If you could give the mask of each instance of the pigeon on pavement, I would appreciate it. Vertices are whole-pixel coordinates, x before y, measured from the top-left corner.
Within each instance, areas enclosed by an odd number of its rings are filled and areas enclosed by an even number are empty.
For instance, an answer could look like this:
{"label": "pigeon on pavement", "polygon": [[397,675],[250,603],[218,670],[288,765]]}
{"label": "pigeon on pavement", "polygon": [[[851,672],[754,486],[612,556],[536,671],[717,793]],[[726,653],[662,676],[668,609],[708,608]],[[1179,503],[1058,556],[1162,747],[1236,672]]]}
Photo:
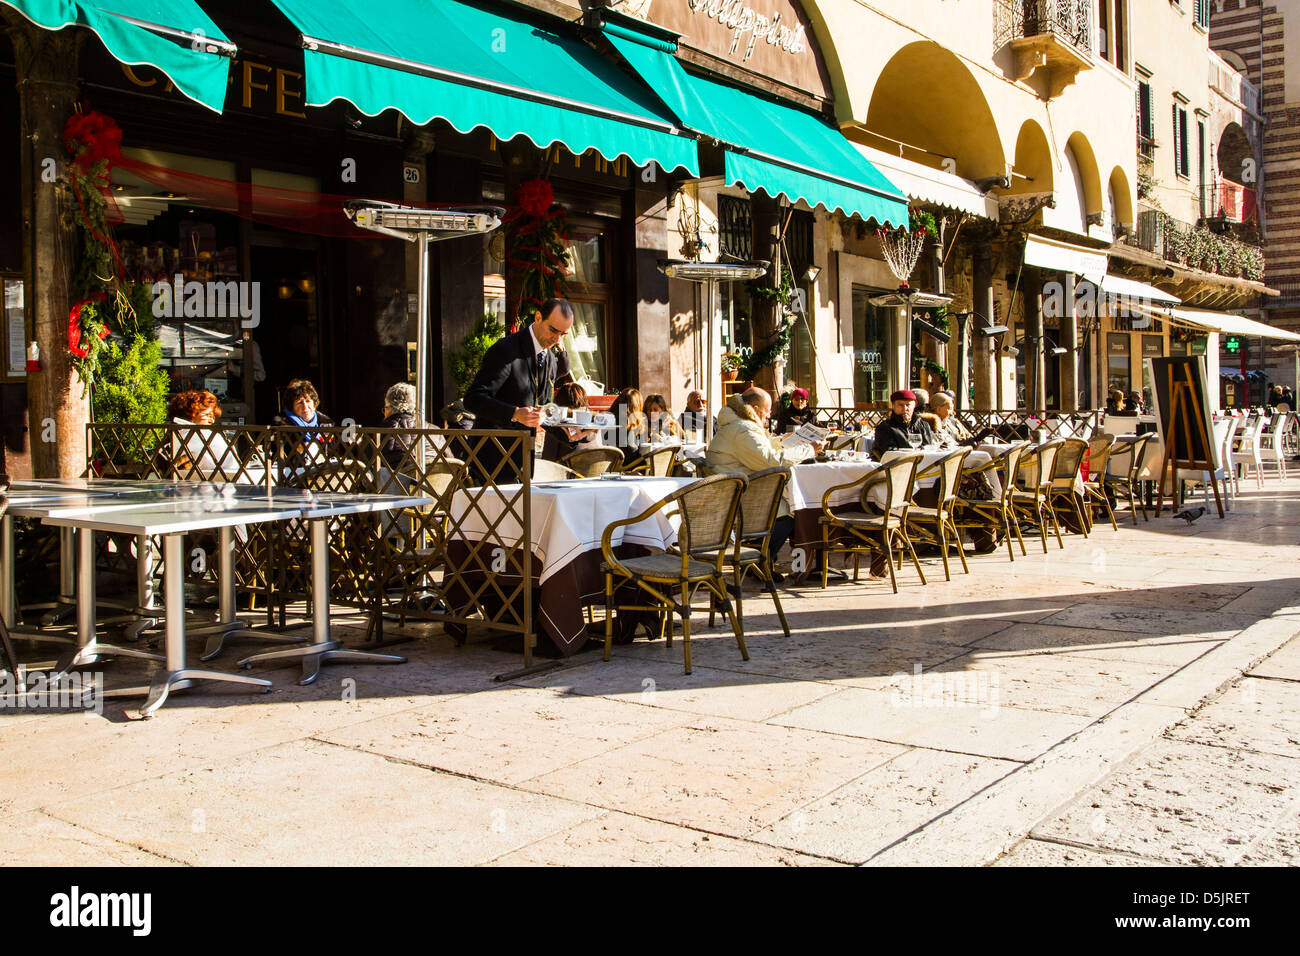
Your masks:
{"label": "pigeon on pavement", "polygon": [[1183,518],[1189,525],[1206,513],[1206,508],[1202,507],[1188,508],[1174,515],[1175,518]]}

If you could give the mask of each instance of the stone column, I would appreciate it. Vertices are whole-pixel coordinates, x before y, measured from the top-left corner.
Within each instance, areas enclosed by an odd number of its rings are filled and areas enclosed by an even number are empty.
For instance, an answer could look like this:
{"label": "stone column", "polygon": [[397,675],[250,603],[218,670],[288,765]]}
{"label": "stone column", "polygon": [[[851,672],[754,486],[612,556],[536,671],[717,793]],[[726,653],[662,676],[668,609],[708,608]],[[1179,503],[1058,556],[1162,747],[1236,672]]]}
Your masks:
{"label": "stone column", "polygon": [[1064,292],[1059,323],[1060,345],[1068,350],[1066,354],[1059,357],[1059,398],[1061,410],[1066,412],[1077,411],[1079,403],[1079,358],[1078,319],[1075,302],[1075,282],[1073,274],[1063,276]]}
{"label": "stone column", "polygon": [[982,243],[974,249],[973,280],[973,309],[977,314],[970,323],[970,344],[974,369],[974,409],[991,409],[995,407],[995,354],[997,346],[996,340],[979,335],[979,328],[987,324],[997,324],[994,312],[993,261],[991,249]]}

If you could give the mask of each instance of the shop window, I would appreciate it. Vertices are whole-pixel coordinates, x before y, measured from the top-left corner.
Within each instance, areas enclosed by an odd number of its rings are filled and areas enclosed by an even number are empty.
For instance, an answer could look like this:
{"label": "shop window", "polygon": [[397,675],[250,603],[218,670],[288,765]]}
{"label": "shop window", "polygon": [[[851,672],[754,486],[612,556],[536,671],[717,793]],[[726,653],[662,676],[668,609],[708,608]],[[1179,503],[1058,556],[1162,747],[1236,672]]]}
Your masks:
{"label": "shop window", "polygon": [[1131,390],[1131,359],[1130,336],[1126,333],[1107,333],[1107,389],[1118,388],[1127,395]]}
{"label": "shop window", "polygon": [[575,380],[598,383],[606,393],[616,389],[620,383],[613,381],[621,373],[610,364],[610,323],[613,307],[613,295],[608,266],[611,238],[601,223],[592,222],[588,225],[574,225],[566,249],[569,255],[569,272],[563,283],[564,294],[573,306],[575,315],[573,328],[563,338],[561,345],[569,354],[571,371]]}
{"label": "shop window", "polygon": [[3,329],[6,352],[6,359],[3,373],[3,377],[25,378],[26,345],[24,281],[20,278],[15,276],[3,276],[3,291],[4,325]]}
{"label": "shop window", "polygon": [[739,349],[749,349],[753,346],[752,323],[752,299],[746,283],[722,283],[720,288],[721,294],[721,343],[724,351],[733,351]]}
{"label": "shop window", "polygon": [[1164,337],[1160,335],[1141,335],[1141,342],[1143,373],[1143,403],[1149,408],[1152,403],[1154,393],[1150,367],[1146,359],[1157,358],[1164,356]]}
{"label": "shop window", "polygon": [[718,195],[719,257],[747,261],[753,259],[753,242],[751,206],[749,199]]}
{"label": "shop window", "polygon": [[854,286],[852,294],[854,369],[854,397],[857,405],[885,404],[891,391],[890,380],[890,340],[891,310],[886,307],[874,306],[869,300],[871,296],[878,295],[880,291]]}

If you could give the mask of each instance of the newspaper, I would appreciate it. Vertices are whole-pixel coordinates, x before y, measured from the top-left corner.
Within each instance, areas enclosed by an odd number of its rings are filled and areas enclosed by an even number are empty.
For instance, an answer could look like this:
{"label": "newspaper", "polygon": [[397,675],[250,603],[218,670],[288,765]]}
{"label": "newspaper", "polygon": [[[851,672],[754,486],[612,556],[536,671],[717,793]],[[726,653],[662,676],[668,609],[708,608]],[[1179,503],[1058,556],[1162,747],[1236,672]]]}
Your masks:
{"label": "newspaper", "polygon": [[792,432],[784,436],[781,443],[787,460],[800,461],[814,456],[815,452],[814,446],[825,441],[827,430],[810,423],[805,423]]}

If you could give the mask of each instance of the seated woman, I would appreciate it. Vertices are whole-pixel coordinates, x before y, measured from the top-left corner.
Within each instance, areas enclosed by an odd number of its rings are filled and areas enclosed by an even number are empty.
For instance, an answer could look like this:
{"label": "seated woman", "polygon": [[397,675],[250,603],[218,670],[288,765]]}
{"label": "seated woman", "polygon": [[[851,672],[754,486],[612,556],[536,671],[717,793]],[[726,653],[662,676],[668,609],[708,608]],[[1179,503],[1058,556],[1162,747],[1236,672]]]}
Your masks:
{"label": "seated woman", "polygon": [[[283,397],[285,408],[270,421],[273,426],[296,426],[306,429],[333,426],[335,422],[318,411],[319,396],[311,382],[304,379],[296,379],[289,382],[284,391]],[[294,444],[288,463],[290,468],[300,468],[310,463],[316,463],[328,457],[322,447],[332,440],[333,436],[305,430]]]}
{"label": "seated woman", "polygon": [[[546,425],[544,429],[545,435],[542,456],[545,460],[558,461],[577,451],[602,445],[600,429],[583,429],[570,426]],[[573,382],[568,382],[554,389],[554,403],[569,411],[590,408],[585,388]]]}
{"label": "seated woman", "polygon": [[664,441],[683,440],[684,434],[681,426],[673,415],[665,398],[659,394],[651,394],[644,399],[644,409],[651,441]]}
{"label": "seated woman", "polygon": [[[391,386],[385,393],[383,411],[384,418],[382,427],[386,429],[415,430],[437,428],[432,424],[420,421],[417,414],[417,397],[415,387],[405,382],[400,382]],[[380,455],[392,471],[402,470],[404,464],[408,470],[418,465],[418,451],[410,451],[415,446],[414,437],[395,434],[388,437],[381,446]],[[433,436],[423,439],[426,461],[436,458],[437,449],[445,443],[438,441],[441,436]]]}
{"label": "seated woman", "polygon": [[931,400],[931,411],[921,416],[930,424],[940,445],[954,445],[968,442],[973,439],[973,435],[955,416],[955,404],[953,398],[945,392],[937,392]]}
{"label": "seated woman", "polygon": [[1117,388],[1111,388],[1108,393],[1105,411],[1110,414],[1119,413],[1123,413],[1125,400],[1123,392]]}
{"label": "seated woman", "polygon": [[265,476],[265,468],[260,460],[242,468],[239,456],[221,431],[197,426],[213,426],[222,413],[215,395],[209,391],[189,390],[173,396],[168,405],[168,417],[174,423],[183,427],[173,438],[170,467],[173,476],[183,480],[226,481],[241,483],[259,483]]}
{"label": "seated woman", "polygon": [[643,401],[640,391],[634,388],[626,388],[618,394],[610,409],[618,426],[614,433],[616,445],[623,451],[625,463],[639,457],[639,446],[649,440],[649,430],[648,421],[643,409]]}
{"label": "seated woman", "polygon": [[795,388],[790,395],[790,404],[782,408],[778,417],[777,434],[783,434],[795,430],[803,424],[815,424],[815,409],[809,404],[807,391],[802,388]]}

